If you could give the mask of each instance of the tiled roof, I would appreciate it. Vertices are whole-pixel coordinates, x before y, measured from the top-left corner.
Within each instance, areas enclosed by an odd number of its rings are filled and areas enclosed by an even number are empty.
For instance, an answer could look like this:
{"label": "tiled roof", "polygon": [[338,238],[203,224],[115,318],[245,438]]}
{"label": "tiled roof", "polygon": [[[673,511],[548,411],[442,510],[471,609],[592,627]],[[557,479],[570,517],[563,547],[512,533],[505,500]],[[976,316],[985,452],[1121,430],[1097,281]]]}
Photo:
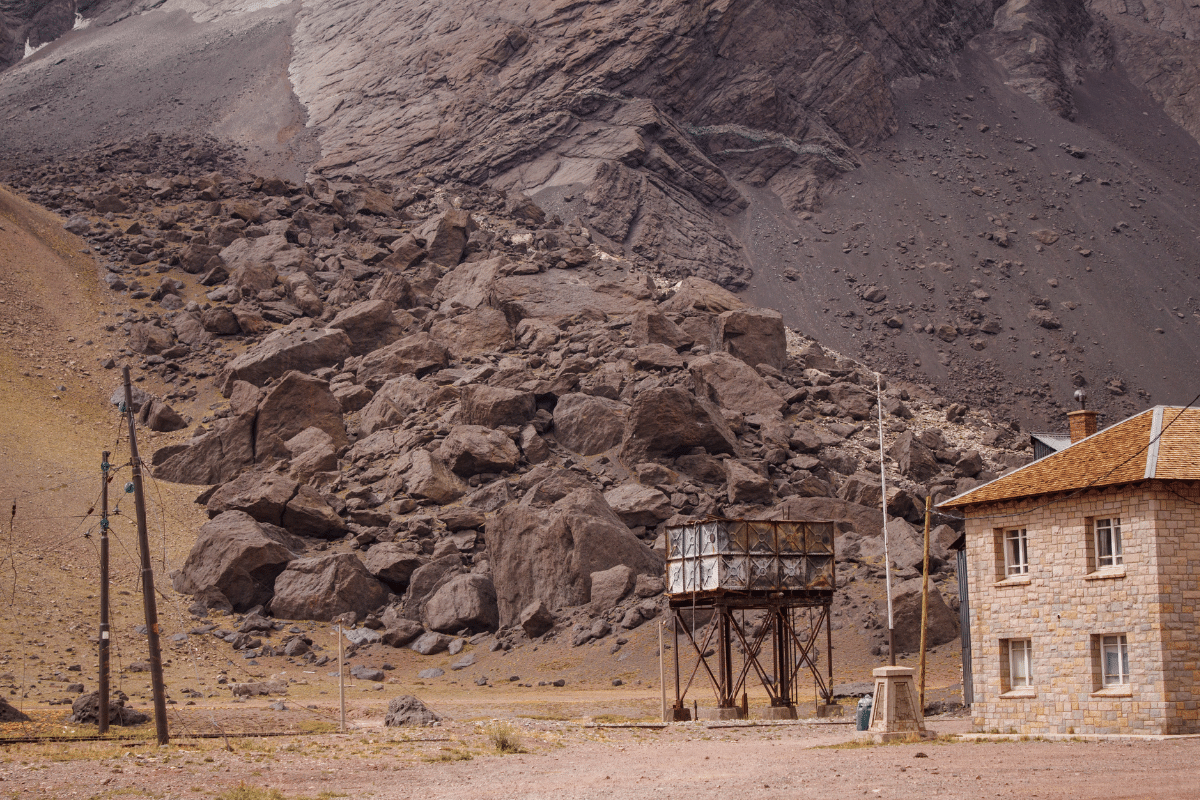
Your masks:
{"label": "tiled roof", "polygon": [[950,508],[1064,492],[1093,487],[1111,486],[1151,479],[1180,480],[1200,480],[1200,409],[1157,406],[1094,434],[1062,450],[940,504],[939,508]]}

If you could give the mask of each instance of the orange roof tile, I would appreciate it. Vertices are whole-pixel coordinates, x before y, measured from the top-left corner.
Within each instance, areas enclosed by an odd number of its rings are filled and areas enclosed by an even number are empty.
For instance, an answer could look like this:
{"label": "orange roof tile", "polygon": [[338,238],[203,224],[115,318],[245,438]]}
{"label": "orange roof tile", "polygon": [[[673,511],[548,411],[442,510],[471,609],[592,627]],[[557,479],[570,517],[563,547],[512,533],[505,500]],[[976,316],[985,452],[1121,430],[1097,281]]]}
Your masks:
{"label": "orange roof tile", "polygon": [[1152,479],[1179,480],[1200,480],[1200,409],[1157,406],[1096,433],[1060,451],[939,504],[939,508],[958,508],[978,504],[1072,491],[1097,486],[1110,486]]}

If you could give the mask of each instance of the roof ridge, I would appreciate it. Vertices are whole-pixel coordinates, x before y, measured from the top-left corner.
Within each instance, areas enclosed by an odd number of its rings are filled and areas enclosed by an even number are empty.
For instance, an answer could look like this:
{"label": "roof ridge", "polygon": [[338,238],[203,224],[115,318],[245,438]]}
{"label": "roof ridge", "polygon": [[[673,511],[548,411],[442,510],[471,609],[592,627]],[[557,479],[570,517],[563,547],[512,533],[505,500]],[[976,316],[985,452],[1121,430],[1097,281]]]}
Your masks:
{"label": "roof ridge", "polygon": [[1014,482],[1020,478],[1021,474],[1034,468],[1043,469],[1051,466],[1057,461],[1061,461],[1078,454],[1077,446],[1081,445],[1105,434],[1110,434],[1140,418],[1148,413],[1153,414],[1157,406],[1144,410],[1078,441],[1057,452],[1036,460],[987,482],[939,503],[938,507],[948,507],[969,504],[973,502],[996,502],[1004,500],[1017,499],[1064,491],[1071,491],[1082,487],[1071,487],[1067,489],[1029,492],[1007,497],[991,498],[979,501],[963,500],[974,493],[978,492],[1001,481]]}
{"label": "roof ridge", "polygon": [[1144,476],[1147,480],[1155,477],[1159,453],[1159,445],[1163,428],[1162,424],[1165,406],[1156,406],[1152,409],[1153,413]]}

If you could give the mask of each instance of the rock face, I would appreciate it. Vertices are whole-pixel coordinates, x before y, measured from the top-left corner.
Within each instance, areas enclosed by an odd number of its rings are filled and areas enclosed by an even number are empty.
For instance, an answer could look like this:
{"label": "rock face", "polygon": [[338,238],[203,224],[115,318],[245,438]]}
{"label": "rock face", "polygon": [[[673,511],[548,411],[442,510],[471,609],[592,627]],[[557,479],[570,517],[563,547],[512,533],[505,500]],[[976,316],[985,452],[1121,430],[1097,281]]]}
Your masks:
{"label": "rock face", "polygon": [[531,603],[540,600],[549,608],[584,604],[590,600],[592,575],[622,564],[636,573],[656,574],[662,570],[662,560],[632,534],[594,489],[583,488],[571,492],[544,511],[530,508],[505,508],[487,524],[487,539],[499,609],[500,625],[519,624],[521,612]]}
{"label": "rock face", "polygon": [[294,561],[280,574],[275,583],[275,594],[270,603],[270,610],[274,616],[285,619],[308,619],[328,621],[344,613],[351,611],[363,616],[374,611],[384,604],[387,598],[387,589],[368,572],[359,559],[354,554],[340,554]]}
{"label": "rock face", "polygon": [[297,555],[286,545],[283,533],[261,525],[245,512],[233,510],[224,512],[201,526],[197,539],[182,568],[172,575],[173,586],[178,593],[193,595],[211,589],[220,591],[236,611],[244,611],[271,600],[277,578]]}

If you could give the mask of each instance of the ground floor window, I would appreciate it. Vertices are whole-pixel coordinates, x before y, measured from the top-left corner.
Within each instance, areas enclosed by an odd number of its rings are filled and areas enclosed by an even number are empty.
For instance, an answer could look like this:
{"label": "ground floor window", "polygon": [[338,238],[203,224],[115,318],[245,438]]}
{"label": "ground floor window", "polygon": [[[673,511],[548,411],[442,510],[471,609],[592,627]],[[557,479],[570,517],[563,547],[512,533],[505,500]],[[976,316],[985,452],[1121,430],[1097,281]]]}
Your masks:
{"label": "ground floor window", "polygon": [[1102,684],[1104,688],[1129,685],[1129,661],[1127,640],[1124,634],[1118,635],[1107,635],[1099,637],[1100,641],[1102,677]]}
{"label": "ground floor window", "polygon": [[1018,639],[1010,641],[1009,646],[1010,668],[1010,684],[1012,688],[1019,688],[1032,686],[1032,654],[1031,639]]}
{"label": "ground floor window", "polygon": [[1002,692],[1006,692],[1029,689],[1033,686],[1032,647],[1030,639],[1007,639],[1001,641],[1001,662]]}

